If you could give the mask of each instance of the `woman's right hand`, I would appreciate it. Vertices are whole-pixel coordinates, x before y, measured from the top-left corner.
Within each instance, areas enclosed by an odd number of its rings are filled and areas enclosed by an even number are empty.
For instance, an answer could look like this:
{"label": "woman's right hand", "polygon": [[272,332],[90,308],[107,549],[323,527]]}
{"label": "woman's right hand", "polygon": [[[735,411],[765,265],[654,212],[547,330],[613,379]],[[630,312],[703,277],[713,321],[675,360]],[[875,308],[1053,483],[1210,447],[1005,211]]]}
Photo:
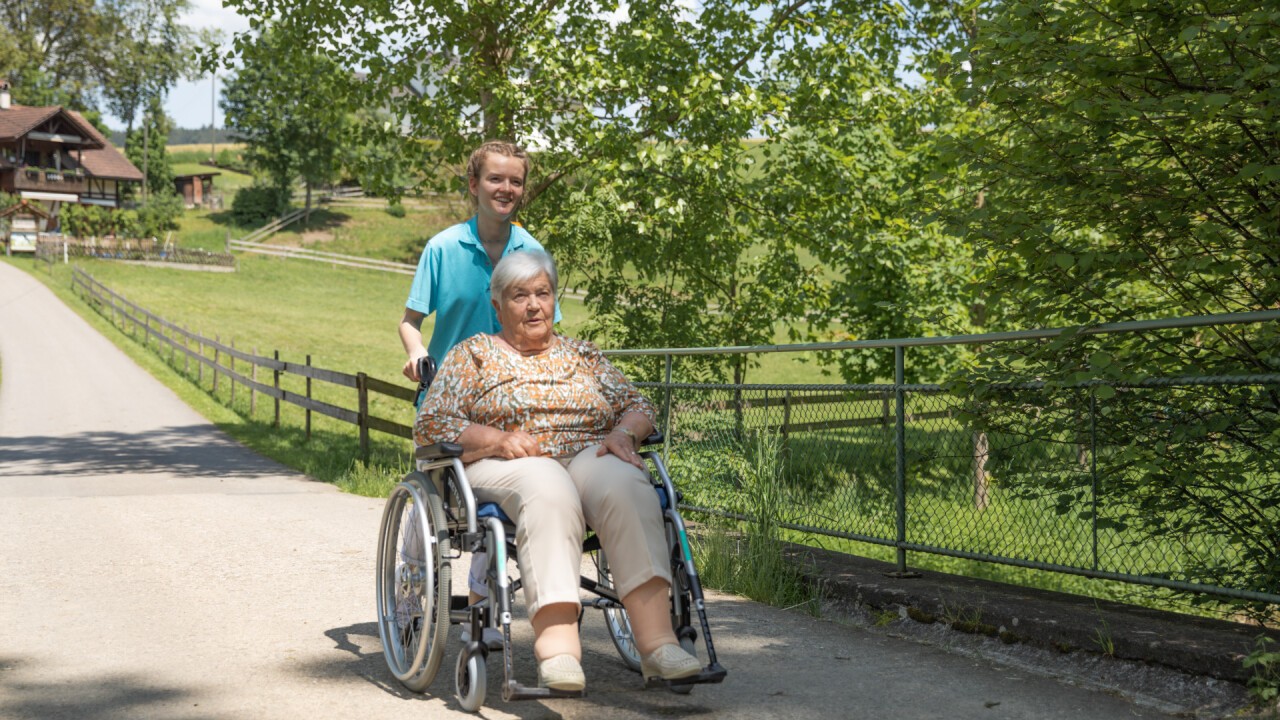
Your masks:
{"label": "woman's right hand", "polygon": [[471,424],[458,436],[457,441],[464,449],[462,461],[467,463],[486,458],[514,459],[528,457],[536,457],[544,454],[534,437],[523,431],[509,432],[483,425]]}
{"label": "woman's right hand", "polygon": [[510,432],[504,431],[494,446],[494,456],[509,459],[540,456],[543,454],[537,441],[529,434],[522,431]]}

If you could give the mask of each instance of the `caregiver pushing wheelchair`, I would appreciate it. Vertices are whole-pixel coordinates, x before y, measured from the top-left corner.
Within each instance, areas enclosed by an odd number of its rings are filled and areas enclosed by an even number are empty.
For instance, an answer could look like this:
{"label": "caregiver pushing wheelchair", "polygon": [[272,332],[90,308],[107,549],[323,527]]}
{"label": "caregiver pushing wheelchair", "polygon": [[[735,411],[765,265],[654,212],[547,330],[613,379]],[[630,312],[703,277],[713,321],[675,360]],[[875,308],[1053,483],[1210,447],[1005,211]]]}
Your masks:
{"label": "caregiver pushing wheelchair", "polygon": [[[717,662],[674,488],[658,457],[641,446],[654,430],[654,408],[592,344],[557,335],[553,328],[557,274],[550,256],[538,250],[507,254],[494,269],[489,291],[502,328],[499,333],[475,335],[450,349],[424,399],[414,428],[419,468],[395,488],[385,508],[378,549],[378,623],[388,665],[404,685],[419,692],[431,684],[443,657],[448,625],[454,621],[470,625],[456,665],[455,688],[463,708],[476,711],[484,702],[489,644],[483,640],[486,627],[499,631],[504,664],[503,699],[581,696],[586,689],[577,624],[584,606],[600,608],[624,663],[641,673],[645,683],[687,692],[694,684],[722,681],[727,673]],[[516,589],[522,590],[535,636],[538,687],[526,687],[516,680],[511,653],[511,607]],[[451,562],[459,551],[485,551],[486,598],[451,597]],[[583,552],[595,559],[595,579],[579,577]],[[707,655],[706,666],[696,657],[695,613]],[[506,557],[514,554],[521,574],[514,582],[507,576]],[[658,483],[651,481],[646,461],[653,464]],[[584,601],[579,590],[587,590],[596,597]]]}

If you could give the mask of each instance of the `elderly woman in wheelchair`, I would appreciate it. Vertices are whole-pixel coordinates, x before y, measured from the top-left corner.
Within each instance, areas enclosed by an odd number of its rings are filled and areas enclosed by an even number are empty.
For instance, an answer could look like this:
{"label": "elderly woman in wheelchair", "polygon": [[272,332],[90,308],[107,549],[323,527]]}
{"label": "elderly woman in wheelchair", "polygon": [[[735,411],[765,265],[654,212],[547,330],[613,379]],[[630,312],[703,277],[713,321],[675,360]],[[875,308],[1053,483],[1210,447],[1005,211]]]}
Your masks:
{"label": "elderly woman in wheelchair", "polygon": [[[557,335],[552,329],[557,271],[547,253],[522,251],[505,256],[494,270],[490,291],[503,330],[497,335],[476,335],[447,353],[414,425],[421,472],[408,476],[387,503],[379,552],[379,625],[391,670],[410,688],[423,691],[437,671],[450,608],[471,622],[470,638],[481,638],[485,627],[501,626],[506,676],[504,699],[582,695],[585,687],[578,623],[584,604],[603,608],[619,654],[650,683],[686,692],[695,682],[720,682],[726,674],[714,659],[702,599],[671,482],[657,457],[640,446],[654,430],[655,409],[592,344]],[[534,633],[539,688],[525,688],[513,679],[510,645],[510,587],[505,568],[509,542],[502,521],[514,524],[514,545],[524,597]],[[449,598],[448,548],[457,542],[463,550],[488,550],[489,597],[476,602]],[[486,643],[468,642],[459,657],[456,688],[463,706],[474,711],[483,703]],[[710,661],[705,669],[695,656],[689,606],[698,613]],[[583,551],[597,550],[598,583],[579,576]],[[422,507],[421,520],[400,521],[410,507]],[[645,458],[655,463],[662,484],[651,482]],[[594,592],[600,599],[581,601],[581,588]],[[417,553],[417,563],[390,557]]]}

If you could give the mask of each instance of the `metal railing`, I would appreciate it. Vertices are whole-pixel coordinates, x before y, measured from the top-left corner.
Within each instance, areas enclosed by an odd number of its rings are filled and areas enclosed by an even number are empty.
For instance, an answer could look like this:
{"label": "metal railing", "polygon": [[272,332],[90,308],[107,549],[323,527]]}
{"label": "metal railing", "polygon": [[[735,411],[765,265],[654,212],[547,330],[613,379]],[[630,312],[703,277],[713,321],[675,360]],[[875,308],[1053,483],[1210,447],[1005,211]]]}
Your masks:
{"label": "metal railing", "polygon": [[[752,520],[759,500],[746,467],[763,443],[775,443],[783,470],[770,499],[783,527],[800,533],[893,548],[899,572],[908,573],[908,553],[928,553],[1264,603],[1280,603],[1280,444],[1280,373],[1275,370],[1278,310],[977,335],[770,346],[605,351],[615,362],[639,364],[661,357],[660,378],[633,376],[660,407],[667,464],[679,475],[689,509],[739,520]],[[1095,342],[1149,340],[1158,343],[1201,343],[1202,333],[1233,326],[1266,335],[1272,360],[1269,367],[1238,367],[1219,374],[986,384],[981,393],[935,383],[907,383],[910,358],[940,347],[1044,343],[1068,334]],[[780,353],[891,353],[894,381],[859,385],[714,384],[673,382],[681,360],[690,356],[762,355]],[[1204,454],[1196,468],[1155,467],[1143,449],[1177,446],[1182,456]],[[1228,505],[1243,505],[1255,527],[1204,533],[1204,517],[1221,513],[1223,525],[1241,522]],[[1243,411],[1256,427],[1244,442],[1222,426]],[[1239,569],[1246,565],[1263,569],[1246,579]],[[1156,487],[1173,493],[1174,500],[1155,498]]]}

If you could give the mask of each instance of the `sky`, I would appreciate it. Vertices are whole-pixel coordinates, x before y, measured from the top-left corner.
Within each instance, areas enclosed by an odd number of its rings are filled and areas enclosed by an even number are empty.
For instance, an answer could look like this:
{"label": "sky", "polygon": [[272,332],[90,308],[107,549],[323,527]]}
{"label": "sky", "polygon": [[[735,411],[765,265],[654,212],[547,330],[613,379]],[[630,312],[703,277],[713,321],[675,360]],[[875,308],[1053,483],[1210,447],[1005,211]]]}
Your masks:
{"label": "sky", "polygon": [[[216,105],[216,99],[221,97],[223,77],[219,76],[215,82],[207,75],[195,81],[181,80],[171,91],[166,101],[166,112],[174,121],[176,127],[189,128],[207,127],[213,117],[215,127],[223,127],[223,113]],[[221,0],[191,0],[191,7],[184,17],[185,24],[192,29],[213,28],[221,30],[224,40],[229,40],[234,33],[249,30],[249,22],[231,10],[223,8]],[[109,127],[120,130],[124,129],[124,123],[112,115],[104,112],[104,119]]]}

